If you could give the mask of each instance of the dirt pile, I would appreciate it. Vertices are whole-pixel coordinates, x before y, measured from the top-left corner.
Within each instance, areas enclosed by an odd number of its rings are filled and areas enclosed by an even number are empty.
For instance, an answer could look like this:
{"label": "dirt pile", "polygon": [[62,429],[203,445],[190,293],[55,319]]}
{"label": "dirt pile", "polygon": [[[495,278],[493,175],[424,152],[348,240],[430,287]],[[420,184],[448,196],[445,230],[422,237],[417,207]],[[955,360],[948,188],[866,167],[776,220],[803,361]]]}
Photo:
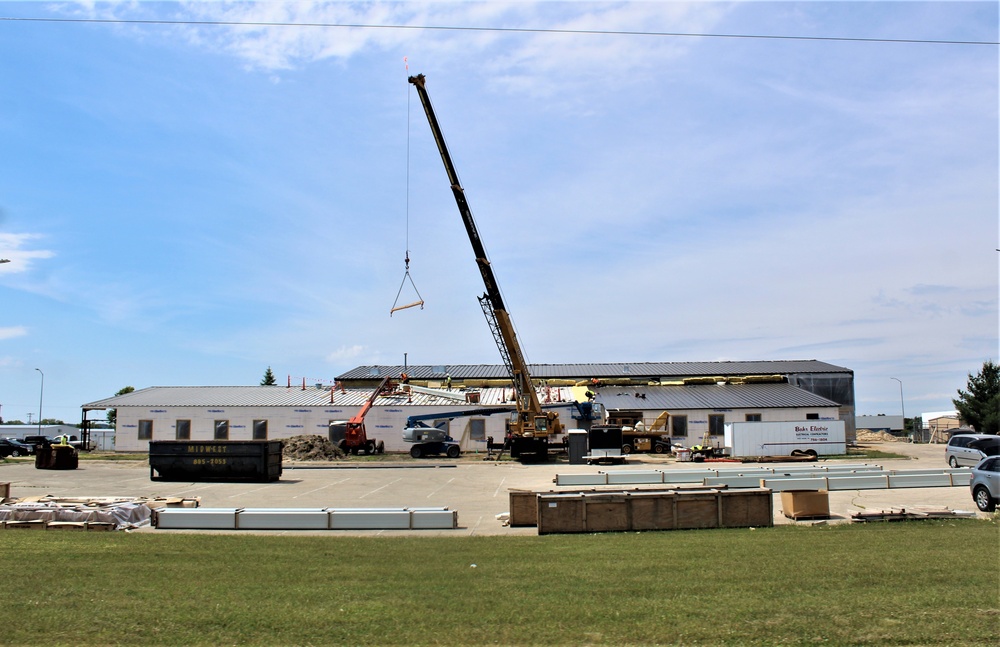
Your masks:
{"label": "dirt pile", "polygon": [[284,460],[295,461],[324,461],[344,458],[345,454],[327,438],[319,435],[301,435],[282,440],[282,456]]}
{"label": "dirt pile", "polygon": [[856,435],[857,442],[906,442],[907,438],[901,438],[884,431],[875,431],[864,429],[858,429]]}

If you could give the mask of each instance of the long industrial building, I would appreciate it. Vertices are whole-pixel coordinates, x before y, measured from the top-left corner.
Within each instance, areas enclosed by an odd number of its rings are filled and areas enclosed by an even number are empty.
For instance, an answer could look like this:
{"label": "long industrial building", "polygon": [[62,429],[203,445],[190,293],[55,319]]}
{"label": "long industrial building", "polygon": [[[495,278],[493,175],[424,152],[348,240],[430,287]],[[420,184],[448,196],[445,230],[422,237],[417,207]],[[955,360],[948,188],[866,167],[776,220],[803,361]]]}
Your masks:
{"label": "long industrial building", "polygon": [[[365,420],[368,435],[384,442],[387,452],[409,451],[401,435],[409,416],[425,416],[427,424],[446,427],[466,452],[485,451],[488,438],[503,439],[505,414],[480,415],[475,412],[485,407],[513,406],[514,394],[504,365],[360,366],[339,376],[334,384],[288,384],[284,386],[155,386],[83,405],[85,420],[88,411],[116,409],[115,450],[144,453],[150,440],[246,440],[279,439],[306,434],[328,435],[330,422],[348,420],[363,407],[385,377],[399,380],[406,372],[410,388],[376,398]],[[707,433],[715,444],[721,443],[725,423],[749,421],[844,420],[849,442],[855,438],[854,371],[815,360],[783,361],[578,364],[531,365],[530,369],[542,403],[557,408],[566,430],[589,426],[576,403],[591,401],[603,405],[610,423],[633,425],[640,421],[649,425],[664,412],[670,413],[668,429],[674,443],[686,445],[700,444]],[[467,414],[450,420],[434,420],[434,414],[453,415],[459,411]]]}

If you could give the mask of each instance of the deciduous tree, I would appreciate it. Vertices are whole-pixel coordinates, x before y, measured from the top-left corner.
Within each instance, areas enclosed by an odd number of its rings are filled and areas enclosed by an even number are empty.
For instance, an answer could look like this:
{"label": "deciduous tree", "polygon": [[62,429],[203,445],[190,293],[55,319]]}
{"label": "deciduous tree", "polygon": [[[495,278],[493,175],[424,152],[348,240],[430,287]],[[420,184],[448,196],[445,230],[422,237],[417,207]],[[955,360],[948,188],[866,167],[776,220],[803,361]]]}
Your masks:
{"label": "deciduous tree", "polygon": [[[107,420],[109,424],[114,428],[116,424],[116,416],[117,412],[116,409],[110,409],[107,414]],[[130,393],[135,391],[134,387],[130,386],[126,386],[116,392],[115,396],[120,396],[125,394]]]}

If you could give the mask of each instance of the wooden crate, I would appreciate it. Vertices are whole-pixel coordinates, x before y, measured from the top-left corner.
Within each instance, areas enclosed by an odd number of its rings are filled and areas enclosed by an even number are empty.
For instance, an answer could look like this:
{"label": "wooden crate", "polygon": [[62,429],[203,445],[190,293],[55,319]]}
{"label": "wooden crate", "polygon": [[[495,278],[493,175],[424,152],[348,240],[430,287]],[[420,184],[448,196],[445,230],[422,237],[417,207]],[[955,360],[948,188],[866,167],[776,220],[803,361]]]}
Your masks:
{"label": "wooden crate", "polygon": [[615,492],[537,495],[538,534],[713,528],[728,527],[765,527],[773,525],[773,502],[771,490],[762,488],[731,490]]}
{"label": "wooden crate", "polygon": [[537,496],[538,514],[538,534],[559,533],[574,533],[586,531],[585,523],[586,517],[583,495],[577,494],[543,494]]}
{"label": "wooden crate", "polygon": [[604,532],[625,531],[631,529],[630,499],[628,494],[601,494],[583,494],[584,532]]}
{"label": "wooden crate", "polygon": [[538,508],[537,501],[538,493],[528,490],[512,490],[509,491],[509,511],[510,517],[509,522],[511,527],[533,526],[537,526],[538,516]]}
{"label": "wooden crate", "polygon": [[675,492],[656,492],[652,493],[640,492],[630,496],[632,522],[630,527],[634,530],[671,530],[677,528],[677,497]]}
{"label": "wooden crate", "polygon": [[721,526],[720,520],[722,504],[721,496],[722,490],[692,493],[679,498],[676,505],[677,511],[678,529],[689,529],[716,528]]}
{"label": "wooden crate", "polygon": [[722,499],[723,503],[722,508],[721,526],[728,528],[751,527],[768,527],[773,526],[773,500],[772,491],[766,488],[727,490]]}

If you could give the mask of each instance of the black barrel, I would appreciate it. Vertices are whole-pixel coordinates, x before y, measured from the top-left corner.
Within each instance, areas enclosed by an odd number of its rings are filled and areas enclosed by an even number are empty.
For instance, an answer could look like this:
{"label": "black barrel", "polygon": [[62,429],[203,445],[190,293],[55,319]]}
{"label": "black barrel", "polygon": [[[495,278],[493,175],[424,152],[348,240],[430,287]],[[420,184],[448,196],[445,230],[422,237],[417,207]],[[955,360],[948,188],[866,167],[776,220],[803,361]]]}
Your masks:
{"label": "black barrel", "polygon": [[263,441],[151,441],[149,445],[150,480],[191,481],[275,481],[280,479],[282,471],[282,459],[281,442],[277,440]]}
{"label": "black barrel", "polygon": [[40,445],[36,447],[35,464],[36,469],[65,470],[78,469],[79,454],[77,449],[68,445],[47,445]]}

